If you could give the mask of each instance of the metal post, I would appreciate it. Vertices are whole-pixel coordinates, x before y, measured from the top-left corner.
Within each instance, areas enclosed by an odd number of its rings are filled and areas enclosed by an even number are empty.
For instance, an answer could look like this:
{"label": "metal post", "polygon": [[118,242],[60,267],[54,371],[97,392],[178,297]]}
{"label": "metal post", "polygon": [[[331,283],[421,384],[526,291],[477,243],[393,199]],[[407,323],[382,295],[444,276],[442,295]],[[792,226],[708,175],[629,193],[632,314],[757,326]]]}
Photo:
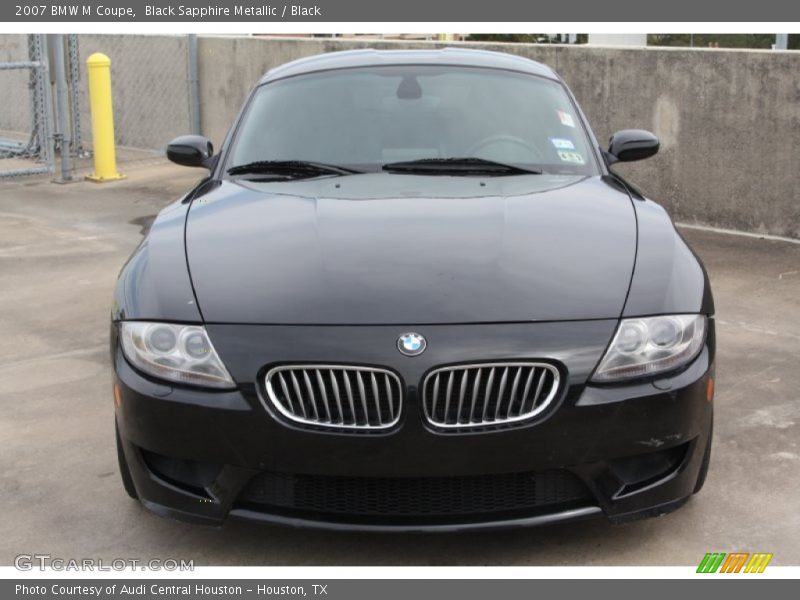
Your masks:
{"label": "metal post", "polygon": [[90,105],[92,125],[94,163],[94,172],[86,178],[91,181],[103,182],[125,178],[117,172],[116,159],[113,114],[110,70],[111,61],[107,55],[98,52],[93,54],[87,59]]}
{"label": "metal post", "polygon": [[37,70],[37,78],[36,85],[38,93],[43,126],[39,139],[42,151],[41,156],[47,167],[48,172],[54,172],[55,166],[54,135],[54,119],[51,92],[49,88],[49,75],[47,63],[47,38],[45,34],[35,34],[33,38],[41,68]]}
{"label": "metal post", "polygon": [[55,64],[50,64],[55,74],[56,98],[56,121],[61,161],[61,175],[60,182],[67,182],[72,180],[72,169],[70,152],[71,146],[71,129],[67,82],[65,64],[64,39],[63,34],[54,34],[51,39],[53,46],[52,59]]}
{"label": "metal post", "polygon": [[78,53],[78,36],[70,33],[67,37],[67,50],[69,66],[69,87],[71,96],[70,100],[72,115],[71,126],[72,146],[71,151],[74,156],[82,156],[84,152],[81,122],[79,89],[82,85],[80,77],[80,63]]}
{"label": "metal post", "polygon": [[784,33],[776,33],[775,50],[788,50],[788,34]]}
{"label": "metal post", "polygon": [[191,132],[194,134],[201,135],[201,121],[199,91],[198,54],[198,46],[196,34],[188,34],[187,39],[188,77],[190,107],[189,105]]}

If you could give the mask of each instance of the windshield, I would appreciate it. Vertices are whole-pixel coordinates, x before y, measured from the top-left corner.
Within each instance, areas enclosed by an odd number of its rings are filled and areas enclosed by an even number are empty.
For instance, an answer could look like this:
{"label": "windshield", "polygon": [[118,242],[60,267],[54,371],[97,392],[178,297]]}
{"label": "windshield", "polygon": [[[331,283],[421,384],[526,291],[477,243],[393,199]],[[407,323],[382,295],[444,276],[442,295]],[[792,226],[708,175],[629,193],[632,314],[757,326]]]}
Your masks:
{"label": "windshield", "polygon": [[379,171],[384,165],[429,159],[478,158],[545,173],[577,175],[597,174],[584,129],[565,90],[558,82],[531,75],[491,69],[430,66],[397,66],[345,69],[308,74],[268,83],[257,89],[236,134],[227,168],[263,161],[310,161],[364,171]]}

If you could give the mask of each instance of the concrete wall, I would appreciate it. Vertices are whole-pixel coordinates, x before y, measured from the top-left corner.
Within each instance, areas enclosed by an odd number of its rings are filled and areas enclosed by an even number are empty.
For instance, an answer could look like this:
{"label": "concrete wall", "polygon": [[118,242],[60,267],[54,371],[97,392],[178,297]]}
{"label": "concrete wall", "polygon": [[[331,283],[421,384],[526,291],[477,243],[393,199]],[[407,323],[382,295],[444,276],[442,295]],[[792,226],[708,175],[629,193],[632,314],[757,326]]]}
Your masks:
{"label": "concrete wall", "polygon": [[800,53],[789,53],[694,50],[560,49],[555,51],[555,66],[573,90],[602,142],[618,129],[635,126],[654,131],[662,141],[662,151],[651,160],[618,167],[619,172],[635,181],[648,195],[665,205],[676,220],[697,222],[750,231],[800,237]]}
{"label": "concrete wall", "polygon": [[[602,144],[618,128],[650,128],[662,139],[662,152],[649,161],[616,167],[653,198],[666,206],[676,220],[800,238],[800,52],[789,52],[505,44],[461,44],[522,55],[552,65],[570,85]],[[92,51],[103,51],[111,57],[117,138],[119,145],[162,149],[172,137],[190,131],[186,38],[174,36],[81,35],[80,40],[82,62]],[[358,41],[329,39],[204,37],[199,38],[199,68],[202,131],[218,146],[252,86],[266,70],[291,60],[313,54],[357,48],[431,48],[446,44],[417,42]],[[8,127],[16,112],[9,108],[15,97],[0,85],[0,127]],[[19,36],[0,36],[0,57],[19,52]],[[91,137],[85,89],[81,100],[85,140]]]}

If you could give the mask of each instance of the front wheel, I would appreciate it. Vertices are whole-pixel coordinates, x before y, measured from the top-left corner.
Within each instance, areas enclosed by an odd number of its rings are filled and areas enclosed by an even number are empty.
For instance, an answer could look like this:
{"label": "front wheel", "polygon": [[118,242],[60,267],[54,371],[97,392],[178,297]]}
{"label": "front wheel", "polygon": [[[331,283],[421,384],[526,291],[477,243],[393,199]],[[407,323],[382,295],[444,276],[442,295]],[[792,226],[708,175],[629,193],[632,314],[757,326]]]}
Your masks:
{"label": "front wheel", "polygon": [[117,425],[115,421],[115,426],[116,444],[119,470],[125,492],[133,499],[138,499],[138,497],[123,450],[119,432]]}

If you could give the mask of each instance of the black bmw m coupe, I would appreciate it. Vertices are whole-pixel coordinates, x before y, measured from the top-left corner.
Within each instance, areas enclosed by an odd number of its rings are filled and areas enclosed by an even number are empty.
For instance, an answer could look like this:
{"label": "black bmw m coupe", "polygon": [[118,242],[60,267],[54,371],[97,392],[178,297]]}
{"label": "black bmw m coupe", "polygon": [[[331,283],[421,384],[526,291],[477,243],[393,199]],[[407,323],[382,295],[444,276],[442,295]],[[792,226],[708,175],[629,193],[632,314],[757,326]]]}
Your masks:
{"label": "black bmw m coupe", "polygon": [[601,148],[569,89],[551,68],[520,57],[473,50],[447,49],[418,51],[351,51],[306,58],[269,71],[255,86],[218,153],[201,136],[181,136],[166,152],[175,163],[207,169],[209,174],[192,190],[162,211],[119,275],[112,313],[111,339],[118,460],[126,492],[160,515],[209,524],[230,518],[333,529],[446,531],[531,525],[603,516],[615,522],[665,514],[683,505],[704,483],[710,459],[714,381],[714,307],[705,268],[675,229],[666,211],[609,169],[612,164],[653,156],[660,146],[654,134],[632,129],[617,133]]}

